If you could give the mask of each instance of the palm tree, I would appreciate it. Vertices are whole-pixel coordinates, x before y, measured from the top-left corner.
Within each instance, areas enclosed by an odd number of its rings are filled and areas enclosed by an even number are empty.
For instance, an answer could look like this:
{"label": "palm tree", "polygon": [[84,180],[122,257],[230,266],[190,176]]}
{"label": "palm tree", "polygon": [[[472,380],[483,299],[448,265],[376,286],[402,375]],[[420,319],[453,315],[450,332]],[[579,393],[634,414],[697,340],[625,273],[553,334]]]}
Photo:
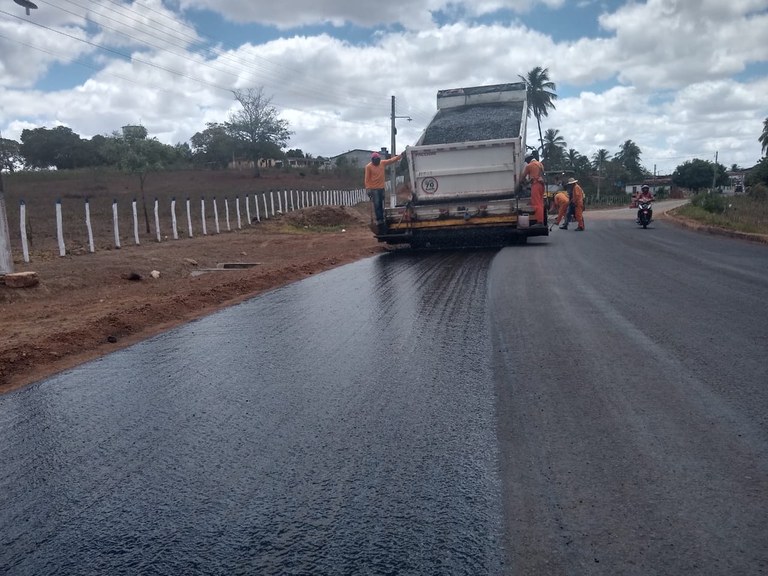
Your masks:
{"label": "palm tree", "polygon": [[559,134],[559,130],[555,129],[547,129],[544,134],[542,141],[543,154],[545,159],[549,159],[550,167],[548,168],[557,168],[561,165],[564,155],[563,151],[567,146],[565,139]]}
{"label": "palm tree", "polygon": [[768,150],[768,118],[766,118],[763,123],[763,130],[761,135],[758,139],[762,146],[761,151],[765,155]]}
{"label": "palm tree", "polygon": [[593,156],[592,165],[595,170],[597,170],[597,199],[600,200],[601,179],[603,170],[603,166],[609,161],[610,156],[609,152],[605,149],[600,148]]}
{"label": "palm tree", "polygon": [[570,148],[566,155],[566,162],[569,168],[575,171],[579,164],[579,159],[581,158],[581,154],[577,150]]}
{"label": "palm tree", "polygon": [[625,141],[620,147],[620,151],[616,154],[615,159],[620,163],[633,179],[641,178],[643,174],[643,170],[640,164],[641,151],[638,145],[630,139]]}
{"label": "palm tree", "polygon": [[604,164],[607,163],[610,158],[609,152],[605,149],[602,148],[593,154],[592,161],[592,167],[600,173]]}
{"label": "palm tree", "polygon": [[548,109],[555,109],[554,100],[557,99],[555,83],[551,82],[548,75],[548,69],[537,66],[528,72],[527,76],[519,75],[519,78],[525,83],[527,92],[527,116],[530,117],[532,113],[536,117],[542,151],[546,160],[547,156],[544,151],[544,141],[542,136],[541,123],[541,118],[548,116]]}

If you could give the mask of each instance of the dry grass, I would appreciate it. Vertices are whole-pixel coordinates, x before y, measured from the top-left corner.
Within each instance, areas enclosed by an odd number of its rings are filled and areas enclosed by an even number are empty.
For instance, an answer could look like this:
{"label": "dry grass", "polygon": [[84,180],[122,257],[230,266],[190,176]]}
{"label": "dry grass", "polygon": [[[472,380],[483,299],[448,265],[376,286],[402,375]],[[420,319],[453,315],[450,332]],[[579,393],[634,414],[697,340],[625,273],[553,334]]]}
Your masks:
{"label": "dry grass", "polygon": [[756,234],[768,234],[768,203],[745,196],[724,197],[725,210],[721,213],[709,212],[698,206],[688,204],[678,209],[677,213],[682,216],[696,221],[706,225],[742,232]]}

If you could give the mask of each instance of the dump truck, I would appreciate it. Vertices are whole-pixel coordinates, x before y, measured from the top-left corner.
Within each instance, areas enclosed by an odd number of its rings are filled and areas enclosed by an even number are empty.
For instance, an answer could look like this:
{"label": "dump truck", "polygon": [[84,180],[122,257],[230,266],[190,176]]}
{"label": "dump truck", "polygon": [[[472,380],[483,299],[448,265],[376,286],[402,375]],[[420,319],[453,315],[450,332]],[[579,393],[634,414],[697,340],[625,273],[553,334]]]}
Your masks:
{"label": "dump truck", "polygon": [[437,94],[437,112],[414,145],[406,147],[405,154],[408,170],[405,185],[408,189],[405,198],[385,209],[385,225],[373,228],[378,241],[390,244],[409,244],[415,248],[449,245],[501,245],[526,242],[529,237],[549,235],[547,222],[536,222],[529,189],[520,180],[526,149],[527,95],[525,83],[507,83],[492,85],[439,90]]}

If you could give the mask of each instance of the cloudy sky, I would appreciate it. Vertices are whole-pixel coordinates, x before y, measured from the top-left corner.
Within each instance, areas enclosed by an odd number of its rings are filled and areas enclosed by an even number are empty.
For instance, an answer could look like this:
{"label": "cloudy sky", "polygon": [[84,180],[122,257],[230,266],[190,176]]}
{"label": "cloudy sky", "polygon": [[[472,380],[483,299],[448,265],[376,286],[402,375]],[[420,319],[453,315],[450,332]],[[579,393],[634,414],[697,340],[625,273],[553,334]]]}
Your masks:
{"label": "cloudy sky", "polygon": [[[591,157],[599,147],[614,155],[625,140],[632,139],[642,150],[641,162],[650,172],[669,173],[682,162],[696,158],[749,167],[762,157],[758,139],[768,112],[768,0],[382,0],[298,0],[270,2],[259,0],[38,0],[30,15],[13,0],[0,0],[0,129],[3,137],[19,140],[22,129],[65,125],[84,138],[111,133],[126,124],[144,124],[150,135],[166,143],[187,142],[209,122],[225,122],[236,107],[232,90],[261,87],[293,131],[289,146],[317,156],[333,156],[355,148],[374,149],[390,145],[391,96],[396,100],[397,150],[414,143],[435,112],[436,90],[516,81],[537,65],[547,68],[557,88],[556,106],[541,127],[558,129],[570,148]],[[529,122],[529,140],[534,138],[535,121]]]}

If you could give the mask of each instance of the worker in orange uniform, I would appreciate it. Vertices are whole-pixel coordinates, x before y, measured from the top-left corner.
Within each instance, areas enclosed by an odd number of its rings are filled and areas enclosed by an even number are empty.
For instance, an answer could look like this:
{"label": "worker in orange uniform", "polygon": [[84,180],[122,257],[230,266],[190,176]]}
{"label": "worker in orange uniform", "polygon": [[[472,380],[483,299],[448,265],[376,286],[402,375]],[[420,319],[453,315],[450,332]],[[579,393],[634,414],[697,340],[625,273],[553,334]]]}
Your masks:
{"label": "worker in orange uniform", "polygon": [[[554,198],[554,202],[557,209],[557,216],[555,220],[555,225],[559,225],[560,229],[567,229],[568,221],[568,211],[570,203],[569,197],[567,193],[563,191],[559,191]],[[559,224],[562,220],[563,224]]]}
{"label": "worker in orange uniform", "polygon": [[400,160],[402,155],[394,156],[388,159],[382,159],[379,153],[375,152],[371,154],[371,161],[365,166],[364,179],[364,186],[367,190],[368,196],[372,199],[377,227],[378,225],[379,229],[385,222],[383,205],[385,188],[385,167]]}
{"label": "worker in orange uniform", "polygon": [[570,178],[566,184],[566,191],[569,197],[570,203],[573,207],[574,211],[574,216],[577,223],[576,231],[584,231],[584,221],[583,217],[584,203],[584,194],[583,189],[578,185],[578,180],[574,178]]}
{"label": "worker in orange uniform", "polygon": [[530,155],[525,158],[526,164],[521,174],[521,182],[527,179],[531,184],[531,203],[534,209],[534,216],[537,223],[541,224],[545,222],[544,209],[544,204],[545,182],[544,177],[545,173],[544,166],[539,160],[538,151],[534,150]]}

